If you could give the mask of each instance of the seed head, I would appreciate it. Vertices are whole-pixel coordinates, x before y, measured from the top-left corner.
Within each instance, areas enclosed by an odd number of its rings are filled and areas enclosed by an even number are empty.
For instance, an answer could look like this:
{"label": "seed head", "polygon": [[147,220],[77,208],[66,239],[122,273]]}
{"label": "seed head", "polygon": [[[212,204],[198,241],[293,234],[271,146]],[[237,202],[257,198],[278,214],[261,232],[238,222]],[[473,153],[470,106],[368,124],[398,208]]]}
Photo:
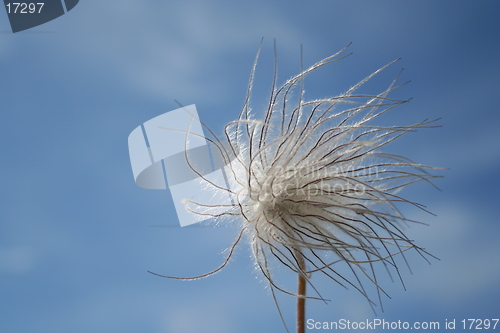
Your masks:
{"label": "seed head", "polygon": [[[355,288],[372,303],[361,281],[362,275],[377,287],[379,300],[382,289],[378,284],[374,262],[380,262],[387,270],[399,272],[394,256],[413,250],[426,257],[429,253],[416,245],[403,232],[404,225],[414,221],[405,218],[396,207],[403,203],[425,210],[422,205],[404,199],[399,193],[406,186],[419,181],[429,182],[434,176],[428,173],[429,166],[415,163],[406,158],[386,152],[386,145],[407,133],[422,128],[433,127],[433,121],[423,121],[412,125],[380,126],[380,116],[409,101],[392,99],[388,94],[403,85],[396,85],[396,78],[383,91],[373,94],[358,94],[359,87],[396,61],[379,69],[339,96],[304,101],[304,79],[306,75],[326,65],[344,58],[345,49],[318,62],[287,81],[279,88],[275,69],[271,95],[267,108],[261,118],[250,110],[250,99],[258,55],[252,68],[246,101],[238,119],[225,126],[224,140],[210,139],[225,162],[228,186],[223,188],[204,178],[208,186],[231,193],[233,202],[224,213],[212,214],[216,219],[227,214],[241,223],[241,233],[231,248],[224,264],[216,270],[195,278],[203,277],[216,272],[225,266],[244,233],[249,240],[256,265],[273,289],[297,296],[277,283],[273,270],[274,265],[280,265],[304,277],[313,288],[310,277],[312,273],[323,274],[342,286]],[[212,207],[194,202],[187,202],[187,208],[195,213],[209,215]],[[353,276],[349,277],[336,268],[345,264]],[[317,290],[317,297],[307,297],[323,299]]]}

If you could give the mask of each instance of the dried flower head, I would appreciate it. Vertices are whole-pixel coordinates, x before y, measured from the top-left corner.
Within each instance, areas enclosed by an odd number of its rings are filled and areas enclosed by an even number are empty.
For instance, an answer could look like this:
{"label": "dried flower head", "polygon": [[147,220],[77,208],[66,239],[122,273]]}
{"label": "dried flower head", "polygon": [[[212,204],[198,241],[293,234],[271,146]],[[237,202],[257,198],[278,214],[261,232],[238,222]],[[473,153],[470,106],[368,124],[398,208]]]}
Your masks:
{"label": "dried flower head", "polygon": [[[237,216],[241,223],[242,230],[232,247],[224,264],[216,270],[195,278],[207,276],[216,272],[225,266],[244,233],[249,238],[256,264],[272,288],[300,298],[324,298],[317,292],[317,297],[306,297],[304,290],[295,293],[284,288],[276,280],[272,268],[276,264],[288,268],[314,288],[310,281],[311,273],[323,274],[342,286],[350,286],[356,289],[372,303],[361,281],[363,276],[374,284],[379,292],[383,292],[377,281],[374,263],[381,262],[389,273],[392,268],[399,274],[394,256],[401,255],[410,250],[415,250],[425,258],[428,253],[413,243],[401,230],[404,223],[413,222],[400,214],[397,204],[404,203],[426,210],[423,206],[405,199],[397,193],[406,186],[419,181],[429,182],[434,176],[425,171],[431,167],[415,163],[404,157],[383,152],[384,146],[411,131],[431,126],[432,121],[424,121],[416,124],[399,126],[375,126],[375,119],[407,101],[393,99],[387,96],[398,87],[394,80],[381,92],[371,95],[358,93],[358,88],[394,62],[390,63],[371,74],[339,96],[314,100],[304,100],[304,77],[313,71],[344,58],[339,52],[318,62],[278,87],[276,69],[272,85],[272,92],[263,118],[259,119],[250,111],[250,100],[258,53],[251,74],[246,101],[238,119],[225,126],[225,140],[209,139],[226,163],[229,186],[222,187],[201,176],[209,186],[231,193],[234,202],[222,213],[210,213],[214,207],[195,202],[187,202],[187,208],[193,212],[218,218],[224,215]],[[352,272],[351,278],[339,273],[336,267],[343,263]]]}

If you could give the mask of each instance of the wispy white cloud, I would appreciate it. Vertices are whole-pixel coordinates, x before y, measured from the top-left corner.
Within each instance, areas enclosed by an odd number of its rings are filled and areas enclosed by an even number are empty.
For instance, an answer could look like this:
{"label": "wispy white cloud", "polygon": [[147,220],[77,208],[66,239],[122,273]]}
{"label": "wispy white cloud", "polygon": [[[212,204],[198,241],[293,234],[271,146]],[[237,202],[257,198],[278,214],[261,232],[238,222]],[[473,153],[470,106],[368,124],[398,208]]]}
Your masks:
{"label": "wispy white cloud", "polygon": [[[410,278],[412,283],[416,288],[409,288],[409,293],[417,299],[421,297],[432,298],[436,304],[451,305],[465,302],[476,295],[486,292],[497,285],[500,278],[500,273],[498,269],[500,246],[497,242],[488,241],[489,237],[485,237],[484,231],[489,229],[491,233],[498,233],[498,228],[489,222],[495,219],[489,211],[473,212],[471,207],[455,204],[439,205],[434,212],[438,215],[428,227],[412,227],[409,231],[412,237],[421,240],[420,244],[433,254],[440,258],[440,261],[432,260],[432,266],[427,265],[423,260],[416,260],[411,263],[415,275]],[[424,216],[417,216],[416,219],[425,220]],[[426,290],[423,294],[417,290]]]}
{"label": "wispy white cloud", "polygon": [[295,52],[304,37],[298,28],[283,16],[273,11],[271,4],[263,2],[258,5],[208,3],[203,1],[145,2],[128,1],[122,2],[108,1],[99,3],[91,1],[81,5],[71,18],[71,24],[64,33],[68,37],[65,49],[60,51],[68,53],[77,58],[81,65],[95,68],[103,65],[113,72],[127,84],[148,96],[164,99],[176,98],[182,100],[195,98],[208,102],[215,99],[220,101],[222,93],[232,90],[233,83],[216,74],[241,61],[241,52],[245,52],[249,64],[243,68],[248,73],[261,37],[278,39],[283,53],[292,47]]}

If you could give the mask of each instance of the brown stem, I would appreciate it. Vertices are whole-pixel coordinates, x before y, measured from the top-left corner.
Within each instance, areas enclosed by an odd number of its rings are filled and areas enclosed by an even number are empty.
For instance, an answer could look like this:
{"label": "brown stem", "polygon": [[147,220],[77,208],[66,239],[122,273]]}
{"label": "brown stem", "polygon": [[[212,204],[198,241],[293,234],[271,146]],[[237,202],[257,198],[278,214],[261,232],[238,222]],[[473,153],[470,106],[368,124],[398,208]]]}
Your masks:
{"label": "brown stem", "polygon": [[[298,297],[297,300],[297,333],[305,333],[305,303],[306,299],[302,297]],[[298,295],[301,295],[305,296],[306,294],[306,280],[299,272],[298,279]]]}
{"label": "brown stem", "polygon": [[298,274],[298,296],[305,296],[303,297],[297,297],[297,333],[305,333],[305,307],[306,297],[305,299],[306,293],[306,277],[300,271],[305,272],[305,263],[301,252],[296,251],[298,264],[300,270]]}

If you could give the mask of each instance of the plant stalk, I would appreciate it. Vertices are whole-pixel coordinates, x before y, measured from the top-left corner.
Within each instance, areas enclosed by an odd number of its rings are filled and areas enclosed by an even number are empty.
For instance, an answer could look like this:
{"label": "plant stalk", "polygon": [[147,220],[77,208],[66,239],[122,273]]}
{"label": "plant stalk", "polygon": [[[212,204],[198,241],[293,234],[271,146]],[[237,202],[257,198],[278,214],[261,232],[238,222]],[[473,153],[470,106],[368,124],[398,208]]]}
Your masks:
{"label": "plant stalk", "polygon": [[[305,306],[306,298],[302,297],[297,297],[297,333],[305,333]],[[298,295],[301,296],[305,296],[306,294],[306,279],[299,272],[298,277]]]}
{"label": "plant stalk", "polygon": [[[305,263],[301,252],[296,250],[298,264],[299,268],[298,278],[297,307],[296,312],[297,310],[297,333],[305,333],[305,307],[306,297],[305,299],[306,293],[306,277],[304,276],[305,268]],[[303,295],[305,297],[299,297]]]}

